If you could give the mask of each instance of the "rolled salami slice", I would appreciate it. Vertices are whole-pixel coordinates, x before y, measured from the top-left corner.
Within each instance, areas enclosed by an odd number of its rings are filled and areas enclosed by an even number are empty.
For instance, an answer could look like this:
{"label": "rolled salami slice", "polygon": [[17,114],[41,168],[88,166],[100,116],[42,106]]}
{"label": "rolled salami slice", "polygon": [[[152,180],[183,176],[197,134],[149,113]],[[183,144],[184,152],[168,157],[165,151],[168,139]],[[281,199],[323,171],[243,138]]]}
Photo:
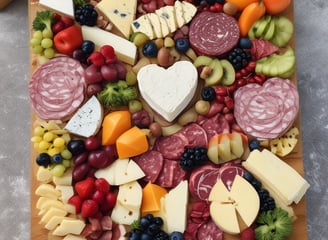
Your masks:
{"label": "rolled salami slice", "polygon": [[68,57],[56,57],[41,65],[33,74],[29,84],[29,94],[32,106],[36,114],[41,118],[45,120],[57,120],[65,118],[76,111],[84,100],[84,91],[85,87],[84,70],[81,64],[77,61]]}
{"label": "rolled salami slice", "polygon": [[234,115],[237,122],[240,127],[249,137],[256,138],[260,140],[273,139],[279,137],[287,131],[293,123],[299,110],[299,97],[298,92],[294,84],[290,80],[276,77],[268,79],[262,86],[256,84],[248,84],[240,88],[235,92],[234,99],[235,104],[234,111]]}
{"label": "rolled salami slice", "polygon": [[200,55],[215,56],[223,56],[231,50],[237,45],[240,34],[239,33],[239,29],[236,19],[224,13],[215,13],[207,11],[203,11],[202,13],[196,15],[193,19],[190,25],[189,35],[189,39],[191,47]]}

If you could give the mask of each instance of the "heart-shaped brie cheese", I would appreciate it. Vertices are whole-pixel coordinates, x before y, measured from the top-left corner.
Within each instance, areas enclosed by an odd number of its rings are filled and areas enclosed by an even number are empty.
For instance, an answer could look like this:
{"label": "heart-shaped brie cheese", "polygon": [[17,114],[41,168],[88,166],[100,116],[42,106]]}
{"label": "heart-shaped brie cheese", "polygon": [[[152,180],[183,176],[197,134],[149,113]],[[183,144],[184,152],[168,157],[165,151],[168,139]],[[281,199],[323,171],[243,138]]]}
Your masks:
{"label": "heart-shaped brie cheese", "polygon": [[142,96],[149,106],[166,120],[170,122],[174,120],[184,109],[189,103],[193,97],[197,88],[198,76],[197,70],[191,62],[187,61],[178,61],[170,67],[166,69],[155,64],[146,65],[140,69],[137,75],[139,89]]}

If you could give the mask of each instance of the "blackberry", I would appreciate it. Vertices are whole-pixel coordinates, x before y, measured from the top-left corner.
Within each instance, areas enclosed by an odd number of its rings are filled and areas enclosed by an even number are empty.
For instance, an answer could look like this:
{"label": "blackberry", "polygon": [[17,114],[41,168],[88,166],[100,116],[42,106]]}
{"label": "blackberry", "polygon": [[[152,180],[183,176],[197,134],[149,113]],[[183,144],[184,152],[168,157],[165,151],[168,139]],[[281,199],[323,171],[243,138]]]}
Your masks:
{"label": "blackberry", "polygon": [[149,239],[162,240],[167,240],[170,238],[169,237],[166,233],[161,230],[161,228],[163,224],[163,220],[159,217],[155,217],[151,214],[146,214],[148,215],[143,216],[137,221],[136,221],[130,225],[131,229],[132,229],[129,234],[129,240],[145,240]]}
{"label": "blackberry", "polygon": [[204,147],[196,146],[198,147],[190,148],[186,148],[180,158],[180,166],[186,171],[192,170],[194,168],[198,166],[202,165],[208,161],[207,151],[208,150]]}
{"label": "blackberry", "polygon": [[216,97],[216,93],[213,87],[203,87],[201,92],[201,96],[203,100],[207,101],[211,101],[215,99]]}
{"label": "blackberry", "polygon": [[161,230],[161,231],[156,234],[153,239],[156,240],[169,240],[169,235],[165,232]]}
{"label": "blackberry", "polygon": [[90,4],[86,4],[76,8],[74,15],[75,15],[75,20],[78,22],[82,25],[93,26],[95,26],[97,22],[98,14],[94,8],[94,6]]}
{"label": "blackberry", "polygon": [[234,48],[228,55],[228,60],[233,66],[236,71],[238,71],[247,66],[247,65],[251,59],[251,55],[250,53],[245,51],[241,48]]}

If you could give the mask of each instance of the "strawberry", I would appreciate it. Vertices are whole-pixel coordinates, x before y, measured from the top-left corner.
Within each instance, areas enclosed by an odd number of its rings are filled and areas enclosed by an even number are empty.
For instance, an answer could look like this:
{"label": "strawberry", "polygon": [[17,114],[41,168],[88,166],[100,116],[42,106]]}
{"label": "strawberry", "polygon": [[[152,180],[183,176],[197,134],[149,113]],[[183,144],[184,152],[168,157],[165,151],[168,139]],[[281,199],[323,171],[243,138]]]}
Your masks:
{"label": "strawberry", "polygon": [[89,178],[89,177],[84,180],[80,181],[75,184],[75,190],[78,195],[83,199],[87,199],[91,198],[93,193],[94,193],[95,189],[95,181],[93,178]]}
{"label": "strawberry", "polygon": [[92,198],[92,199],[98,203],[99,204],[103,204],[101,203],[105,202],[105,195],[102,191],[98,190],[97,190],[93,193]]}
{"label": "strawberry", "polygon": [[100,53],[104,56],[106,64],[115,63],[117,59],[116,56],[115,51],[113,47],[109,45],[105,45],[100,48]]}
{"label": "strawberry", "polygon": [[116,203],[117,197],[117,195],[115,193],[109,192],[106,196],[106,204],[109,209],[115,208],[114,207]]}
{"label": "strawberry", "polygon": [[255,238],[254,229],[251,227],[249,227],[245,229],[241,232],[241,240],[254,240]]}
{"label": "strawberry", "polygon": [[107,181],[107,180],[103,178],[99,178],[95,180],[95,188],[100,191],[106,194],[110,191],[110,185]]}
{"label": "strawberry", "polygon": [[94,65],[99,67],[105,64],[105,59],[103,55],[99,52],[97,51],[95,51],[88,57],[87,62],[87,63],[91,64],[95,64]]}
{"label": "strawberry", "polygon": [[81,211],[82,201],[83,201],[80,196],[76,195],[73,195],[68,201],[68,203],[75,206],[76,215],[77,213],[78,215]]}
{"label": "strawberry", "polygon": [[91,199],[88,199],[83,201],[81,209],[81,216],[85,218],[94,216],[98,213],[99,209],[99,206],[97,202]]}

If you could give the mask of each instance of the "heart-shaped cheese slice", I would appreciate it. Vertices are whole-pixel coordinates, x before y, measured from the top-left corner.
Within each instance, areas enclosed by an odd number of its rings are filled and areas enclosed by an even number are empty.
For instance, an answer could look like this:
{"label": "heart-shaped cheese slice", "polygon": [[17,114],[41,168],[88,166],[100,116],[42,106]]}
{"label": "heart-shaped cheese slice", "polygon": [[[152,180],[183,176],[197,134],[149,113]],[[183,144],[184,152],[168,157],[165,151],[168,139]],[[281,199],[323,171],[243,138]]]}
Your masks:
{"label": "heart-shaped cheese slice", "polygon": [[178,61],[170,67],[166,69],[155,64],[146,65],[140,69],[137,75],[139,89],[143,98],[153,110],[160,114],[164,119],[170,122],[174,120],[184,109],[189,103],[193,97],[197,88],[198,76],[197,70],[191,62],[187,61]]}

